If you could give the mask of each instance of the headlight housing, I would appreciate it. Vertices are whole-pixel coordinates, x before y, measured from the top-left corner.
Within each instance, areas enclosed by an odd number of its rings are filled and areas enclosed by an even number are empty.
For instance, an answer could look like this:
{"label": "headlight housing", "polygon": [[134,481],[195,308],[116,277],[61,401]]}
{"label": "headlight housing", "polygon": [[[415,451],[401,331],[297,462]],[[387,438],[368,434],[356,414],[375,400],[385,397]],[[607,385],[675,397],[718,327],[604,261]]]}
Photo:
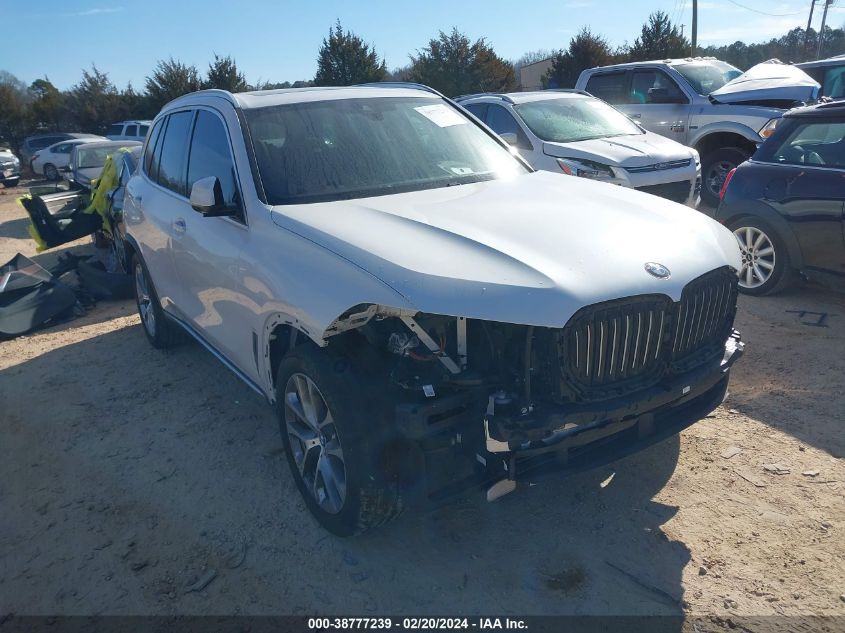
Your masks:
{"label": "headlight housing", "polygon": [[773,135],[779,123],[782,119],[780,118],[773,118],[768,121],[758,132],[760,136],[764,139],[766,139]]}
{"label": "headlight housing", "polygon": [[599,180],[611,180],[615,178],[615,174],[610,166],[584,159],[558,158],[557,161],[564,174]]}

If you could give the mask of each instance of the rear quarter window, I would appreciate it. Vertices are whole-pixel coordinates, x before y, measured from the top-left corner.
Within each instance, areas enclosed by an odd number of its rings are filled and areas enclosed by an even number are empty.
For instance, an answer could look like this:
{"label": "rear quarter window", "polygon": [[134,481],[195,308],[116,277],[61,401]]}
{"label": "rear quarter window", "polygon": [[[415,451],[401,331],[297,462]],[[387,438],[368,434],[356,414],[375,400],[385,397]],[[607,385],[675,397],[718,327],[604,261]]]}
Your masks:
{"label": "rear quarter window", "polygon": [[106,134],[108,136],[121,136],[123,133],[123,125],[119,124],[115,124],[108,127]]}

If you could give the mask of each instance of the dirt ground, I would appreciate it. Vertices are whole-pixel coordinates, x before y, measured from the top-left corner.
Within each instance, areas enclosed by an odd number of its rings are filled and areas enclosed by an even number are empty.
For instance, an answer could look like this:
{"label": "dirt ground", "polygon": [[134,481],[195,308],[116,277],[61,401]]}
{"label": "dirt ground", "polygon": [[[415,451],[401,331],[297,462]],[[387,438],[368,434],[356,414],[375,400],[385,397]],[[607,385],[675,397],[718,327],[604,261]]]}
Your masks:
{"label": "dirt ground", "polygon": [[[713,414],[675,438],[606,468],[538,486],[489,504],[476,494],[437,510],[407,514],[387,527],[355,539],[337,539],[320,530],[307,513],[289,474],[273,410],[201,347],[189,344],[165,354],[147,344],[132,302],[102,303],[83,317],[0,344],[0,617],[6,614],[523,614],[684,614],[697,630],[732,625],[731,618],[753,615],[845,615],[845,504],[843,497],[845,438],[845,298],[804,286],[776,298],[741,299],[737,325],[747,343],[746,354],[733,371],[730,399]],[[0,261],[35,252],[14,190],[0,190]],[[214,571],[214,579],[199,591],[187,589]],[[795,311],[827,313],[822,327],[812,325],[820,317]],[[57,253],[38,256],[49,264]],[[83,240],[69,250],[89,248]]]}

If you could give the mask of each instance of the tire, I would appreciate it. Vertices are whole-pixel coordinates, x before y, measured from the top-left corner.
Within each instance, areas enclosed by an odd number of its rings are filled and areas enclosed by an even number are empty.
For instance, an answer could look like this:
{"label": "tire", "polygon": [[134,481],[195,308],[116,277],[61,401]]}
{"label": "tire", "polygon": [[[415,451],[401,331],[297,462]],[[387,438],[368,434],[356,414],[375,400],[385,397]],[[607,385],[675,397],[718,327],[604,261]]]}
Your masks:
{"label": "tire", "polygon": [[702,202],[712,207],[718,206],[720,199],[719,195],[725,179],[729,171],[737,167],[749,157],[748,153],[740,148],[724,147],[712,151],[702,158]]}
{"label": "tire", "polygon": [[142,328],[151,345],[158,349],[167,349],[175,346],[184,340],[185,335],[181,328],[166,315],[161,307],[147,270],[139,258],[136,255],[133,259],[133,269],[136,304],[141,320]]}
{"label": "tire", "polygon": [[15,178],[11,178],[4,181],[3,182],[3,183],[6,188],[10,188],[15,187],[19,184],[20,179],[21,178],[17,177]]}
{"label": "tire", "polygon": [[128,261],[125,241],[118,227],[112,222],[112,233],[110,243],[115,260],[121,271],[128,274],[133,270],[131,267],[131,262]]}
{"label": "tire", "polygon": [[48,163],[45,164],[43,169],[45,178],[49,181],[56,181],[60,180],[59,172],[57,168],[52,164]]}
{"label": "tire", "polygon": [[739,282],[738,290],[746,295],[759,296],[773,294],[784,290],[792,280],[793,274],[788,252],[784,240],[771,226],[758,218],[746,217],[731,222],[729,227],[736,237],[739,244],[743,259],[742,269],[738,272]]}
{"label": "tire", "polygon": [[[345,359],[314,347],[300,346],[284,357],[277,372],[276,392],[280,429],[287,459],[294,479],[308,509],[322,527],[337,536],[351,536],[387,523],[401,513],[403,505],[398,478],[390,473],[394,469],[389,465],[393,457],[388,432],[378,413],[383,409],[374,390],[361,389],[364,372],[355,372]],[[364,394],[369,391],[375,394],[370,401]]]}

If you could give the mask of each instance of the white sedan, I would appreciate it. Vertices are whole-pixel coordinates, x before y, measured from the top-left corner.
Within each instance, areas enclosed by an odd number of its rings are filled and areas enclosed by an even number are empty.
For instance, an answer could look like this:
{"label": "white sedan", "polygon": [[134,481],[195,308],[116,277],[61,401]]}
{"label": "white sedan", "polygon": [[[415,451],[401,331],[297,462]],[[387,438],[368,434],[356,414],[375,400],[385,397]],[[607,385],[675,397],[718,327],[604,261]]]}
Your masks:
{"label": "white sedan", "polygon": [[646,130],[605,102],[581,91],[539,91],[507,94],[481,94],[458,97],[456,101],[485,123],[505,140],[535,169],[582,177],[636,189],[696,208],[700,202],[701,170],[698,152],[677,142]]}
{"label": "white sedan", "polygon": [[71,152],[75,146],[82,144],[106,140],[103,136],[93,136],[82,138],[76,138],[61,141],[39,151],[33,155],[31,163],[32,169],[35,174],[43,175],[49,181],[61,180],[61,171],[68,166]]}

